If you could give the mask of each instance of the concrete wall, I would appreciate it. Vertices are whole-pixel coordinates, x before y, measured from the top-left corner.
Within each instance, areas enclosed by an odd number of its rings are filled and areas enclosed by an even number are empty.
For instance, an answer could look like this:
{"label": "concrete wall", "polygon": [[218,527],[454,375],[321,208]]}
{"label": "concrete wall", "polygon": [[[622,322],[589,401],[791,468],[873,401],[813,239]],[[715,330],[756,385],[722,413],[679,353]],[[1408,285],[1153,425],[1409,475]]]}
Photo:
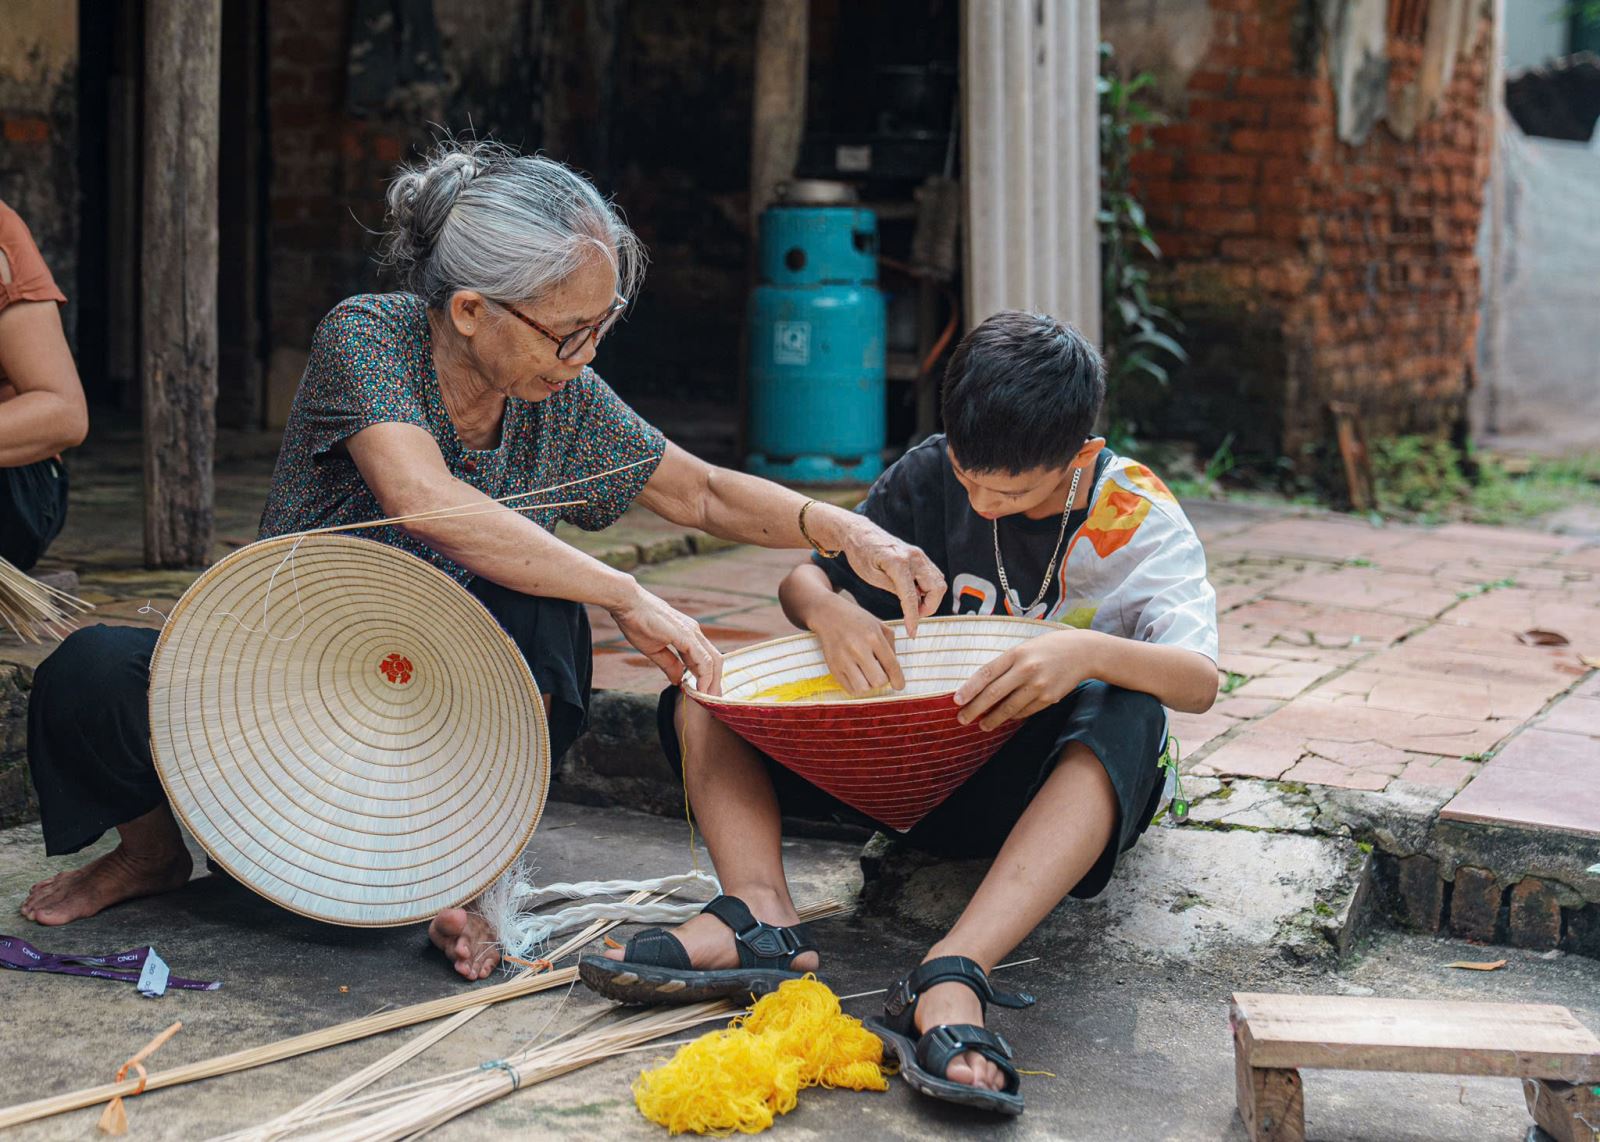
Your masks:
{"label": "concrete wall", "polygon": [[[77,104],[78,42],[77,5],[69,0],[4,0],[0,21],[0,197],[15,209],[29,226],[55,278],[70,299],[75,293],[77,268]],[[74,310],[66,310],[70,328]]]}
{"label": "concrete wall", "polygon": [[[1388,30],[1381,57],[1358,69],[1341,60],[1338,18],[1364,6],[1360,0],[1324,5],[1305,0],[1193,0],[1120,4],[1102,3],[1104,33],[1122,59],[1164,69],[1170,123],[1154,131],[1154,149],[1138,159],[1139,186],[1166,257],[1159,287],[1186,324],[1192,365],[1175,373],[1170,390],[1148,394],[1149,418],[1166,430],[1214,441],[1230,430],[1239,433],[1236,451],[1282,454],[1304,464],[1329,438],[1328,401],[1350,401],[1361,407],[1370,436],[1450,430],[1462,421],[1470,380],[1478,291],[1478,266],[1474,248],[1489,157],[1489,14],[1476,0],[1469,0],[1450,29],[1445,67],[1439,38],[1430,40],[1426,21]],[[1210,18],[1207,47],[1192,68],[1146,23],[1154,7],[1172,22]],[[1359,131],[1339,122],[1340,90],[1352,77],[1363,89],[1343,94],[1364,109]]]}
{"label": "concrete wall", "polygon": [[1511,0],[1505,6],[1505,68],[1509,74],[1544,64],[1568,53],[1569,25],[1566,13],[1570,5],[1569,0]]}

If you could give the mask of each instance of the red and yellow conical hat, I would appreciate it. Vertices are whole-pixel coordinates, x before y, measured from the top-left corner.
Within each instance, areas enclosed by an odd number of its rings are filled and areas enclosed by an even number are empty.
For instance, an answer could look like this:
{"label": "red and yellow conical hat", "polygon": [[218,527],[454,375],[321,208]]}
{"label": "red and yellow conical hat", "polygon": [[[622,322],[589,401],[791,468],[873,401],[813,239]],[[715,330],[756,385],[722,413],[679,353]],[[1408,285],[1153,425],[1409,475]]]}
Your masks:
{"label": "red and yellow conical hat", "polygon": [[850,699],[830,676],[817,638],[808,632],[732,651],[724,658],[723,695],[713,697],[685,684],[689,694],[747,741],[795,773],[877,821],[903,832],[911,828],[983,766],[1022,724],[1014,721],[992,732],[958,722],[953,692],[982,665],[1022,642],[1060,627],[1038,620],[990,616],[958,616],[923,620],[914,639],[895,622],[896,652],[908,685],[904,691]]}

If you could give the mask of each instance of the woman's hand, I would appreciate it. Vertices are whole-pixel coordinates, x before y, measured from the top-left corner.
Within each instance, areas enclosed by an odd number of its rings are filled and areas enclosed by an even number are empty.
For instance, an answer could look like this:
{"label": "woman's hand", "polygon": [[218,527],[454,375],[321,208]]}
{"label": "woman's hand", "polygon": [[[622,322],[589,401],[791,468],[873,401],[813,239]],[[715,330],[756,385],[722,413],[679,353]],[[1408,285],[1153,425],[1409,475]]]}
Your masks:
{"label": "woman's hand", "polygon": [[817,636],[831,675],[851,696],[860,696],[888,685],[897,691],[904,689],[905,681],[895,653],[893,629],[849,599],[835,595],[825,604],[818,606],[811,619],[810,629]]}
{"label": "woman's hand", "polygon": [[1099,676],[1098,651],[1105,637],[1095,632],[1068,628],[1037,636],[1005,652],[984,665],[955,692],[954,699],[962,709],[957,719],[964,725],[977,720],[984,731],[992,731],[1011,721],[1025,719],[1059,702],[1084,681]]}
{"label": "woman's hand", "polygon": [[899,539],[862,516],[854,513],[840,513],[842,520],[837,544],[858,576],[865,582],[895,595],[899,599],[908,634],[915,636],[918,618],[930,616],[936,612],[946,590],[944,575],[920,549]]}
{"label": "woman's hand", "polygon": [[627,641],[658,666],[674,684],[681,682],[686,669],[694,675],[698,688],[709,695],[721,694],[722,656],[705,635],[696,621],[676,610],[658,597],[640,587],[630,594],[629,601],[609,612]]}

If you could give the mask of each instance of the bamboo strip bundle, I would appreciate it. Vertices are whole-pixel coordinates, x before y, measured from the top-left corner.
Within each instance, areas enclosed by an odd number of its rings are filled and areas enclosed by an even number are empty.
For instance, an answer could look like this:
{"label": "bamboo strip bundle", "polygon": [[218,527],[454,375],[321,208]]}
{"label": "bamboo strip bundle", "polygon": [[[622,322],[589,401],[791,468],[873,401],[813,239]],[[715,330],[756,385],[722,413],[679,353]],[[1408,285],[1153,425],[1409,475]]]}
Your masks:
{"label": "bamboo strip bundle", "polygon": [[[576,967],[568,967],[397,1009],[274,1042],[151,1074],[144,1086],[146,1092],[243,1071],[389,1031],[449,1016],[474,1006],[495,1004],[571,984],[577,979]],[[0,1111],[0,1129],[99,1104],[115,1096],[132,1094],[139,1086],[139,1079],[111,1083],[13,1106]]]}
{"label": "bamboo strip bundle", "polygon": [[[296,1125],[337,1104],[347,1101],[382,1077],[413,1059],[488,1009],[493,1004],[485,1003],[461,1011],[439,1026],[430,1029],[383,1058],[330,1087],[270,1122],[224,1136],[215,1142],[264,1142],[281,1137]],[[577,934],[545,958],[552,965],[619,925],[620,921],[599,921]],[[548,969],[527,968],[513,976],[514,980],[530,979]],[[631,904],[643,902],[650,893],[638,892],[628,897],[626,902]]]}
{"label": "bamboo strip bundle", "polygon": [[626,1017],[610,1026],[555,1045],[542,1045],[480,1067],[449,1084],[411,1094],[383,1109],[366,1108],[357,1122],[302,1136],[314,1142],[386,1142],[425,1133],[469,1111],[531,1085],[536,1085],[711,1020],[722,1019],[742,1010],[742,1005],[726,999],[671,1008],[653,1009]]}
{"label": "bamboo strip bundle", "polygon": [[[329,1118],[343,1116],[358,1107],[363,1112],[374,1105],[390,1102],[398,1092],[475,1074],[475,1070],[441,1076],[380,1093],[352,1103],[353,1095],[415,1057],[488,1008],[486,1006],[461,1012],[449,1021],[266,1124],[225,1135],[212,1142],[270,1142]],[[579,933],[549,955],[548,960],[555,961],[575,952],[593,939],[620,925],[620,921],[602,921]],[[831,900],[805,906],[797,910],[802,921],[821,919],[847,912],[850,907],[843,901]],[[636,903],[648,894],[636,893],[627,902]],[[574,1030],[570,1029],[543,1046],[549,1046]],[[533,968],[519,974],[518,979],[533,973]]]}
{"label": "bamboo strip bundle", "polygon": [[4,559],[0,559],[0,620],[21,640],[38,645],[46,638],[61,640],[77,628],[79,615],[93,609],[92,605],[74,596],[34,579]]}

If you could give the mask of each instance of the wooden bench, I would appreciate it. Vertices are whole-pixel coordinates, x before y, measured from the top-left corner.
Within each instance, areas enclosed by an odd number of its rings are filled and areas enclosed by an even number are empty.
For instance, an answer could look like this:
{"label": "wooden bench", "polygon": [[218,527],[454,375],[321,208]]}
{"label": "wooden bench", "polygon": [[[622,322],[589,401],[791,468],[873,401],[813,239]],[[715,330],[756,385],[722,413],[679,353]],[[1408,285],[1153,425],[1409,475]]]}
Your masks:
{"label": "wooden bench", "polygon": [[1546,1005],[1396,1000],[1375,998],[1234,993],[1231,1014],[1235,1046],[1238,1110],[1253,1142],[1300,1142],[1306,1137],[1300,1068],[1384,1071],[1521,1078],[1529,1109],[1538,1125],[1560,1142],[1600,1142],[1600,1040],[1563,1007]]}

